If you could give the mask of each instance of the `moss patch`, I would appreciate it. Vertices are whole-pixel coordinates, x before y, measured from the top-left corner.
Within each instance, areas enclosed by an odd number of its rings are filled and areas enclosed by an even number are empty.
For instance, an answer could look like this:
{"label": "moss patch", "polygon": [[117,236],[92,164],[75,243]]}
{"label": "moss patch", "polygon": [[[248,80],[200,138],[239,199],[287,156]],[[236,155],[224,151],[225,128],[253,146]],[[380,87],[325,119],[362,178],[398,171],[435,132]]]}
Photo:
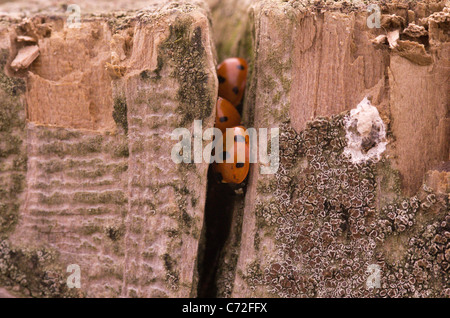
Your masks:
{"label": "moss patch", "polygon": [[18,219],[18,213],[20,205],[20,195],[25,186],[25,178],[27,166],[27,159],[25,145],[24,141],[25,137],[25,112],[22,104],[20,100],[20,96],[25,90],[25,84],[23,80],[9,77],[3,71],[7,60],[8,54],[8,50],[1,50],[0,53],[0,175],[3,175],[0,179],[0,237],[1,237],[12,231]]}
{"label": "moss patch", "polygon": [[2,49],[0,52],[0,90],[3,90],[7,95],[12,96],[19,96],[25,92],[26,88],[24,80],[17,78],[12,78],[7,76],[3,71],[7,61],[8,55],[8,50]]}
{"label": "moss patch", "polygon": [[117,242],[118,241],[124,236],[125,232],[125,227],[123,224],[119,226],[110,226],[106,227],[105,231],[108,238],[110,238],[113,242]]}
{"label": "moss patch", "polygon": [[13,247],[8,241],[4,240],[0,242],[0,285],[7,287],[18,287],[21,295],[35,297],[79,297],[78,290],[68,289],[66,282],[66,275],[62,269],[56,265],[57,258],[57,254],[52,251],[45,248],[34,249]]}
{"label": "moss patch", "polygon": [[117,125],[123,128],[126,134],[128,133],[127,109],[127,105],[125,97],[117,97],[114,99],[114,103],[113,118]]}
{"label": "moss patch", "polygon": [[172,290],[178,290],[180,285],[179,280],[179,272],[180,271],[176,270],[177,264],[176,260],[174,260],[168,253],[164,253],[162,257],[164,262],[164,267],[166,271],[166,282]]}
{"label": "moss patch", "polygon": [[202,32],[201,27],[191,28],[193,21],[191,17],[176,18],[175,23],[170,26],[170,36],[158,47],[158,54],[161,58],[159,63],[159,67],[163,67],[162,61],[168,61],[173,67],[172,76],[176,78],[179,84],[178,96],[180,103],[176,111],[181,115],[179,122],[179,126],[186,126],[196,119],[205,119],[211,115],[213,104],[213,99],[210,93],[209,80],[208,75],[205,70],[206,66],[205,61],[205,51],[202,41]]}

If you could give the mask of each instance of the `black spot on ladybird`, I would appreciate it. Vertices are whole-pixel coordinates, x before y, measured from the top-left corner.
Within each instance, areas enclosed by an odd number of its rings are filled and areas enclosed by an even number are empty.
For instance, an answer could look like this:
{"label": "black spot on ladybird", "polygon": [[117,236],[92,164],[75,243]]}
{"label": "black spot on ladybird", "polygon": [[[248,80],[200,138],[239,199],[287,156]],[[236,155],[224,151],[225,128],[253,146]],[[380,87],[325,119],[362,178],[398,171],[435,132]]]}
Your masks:
{"label": "black spot on ladybird", "polygon": [[239,70],[243,70],[246,68],[242,65],[238,65],[237,67]]}
{"label": "black spot on ladybird", "polygon": [[235,135],[234,137],[234,141],[237,142],[245,142],[245,137],[241,135]]}
{"label": "black spot on ladybird", "polygon": [[233,87],[232,91],[237,95],[238,95],[239,91],[238,87]]}
{"label": "black spot on ladybird", "polygon": [[242,163],[238,162],[237,164],[236,162],[236,167],[239,168],[240,168],[244,167],[244,163]]}
{"label": "black spot on ladybird", "polygon": [[225,78],[219,75],[218,74],[218,79],[220,84],[224,83],[226,80]]}
{"label": "black spot on ladybird", "polygon": [[227,116],[222,116],[224,117],[220,117],[219,120],[221,122],[225,122],[229,119],[228,118]]}
{"label": "black spot on ladybird", "polygon": [[222,183],[223,178],[222,174],[219,172],[217,173],[217,177],[220,183],[221,181]]}

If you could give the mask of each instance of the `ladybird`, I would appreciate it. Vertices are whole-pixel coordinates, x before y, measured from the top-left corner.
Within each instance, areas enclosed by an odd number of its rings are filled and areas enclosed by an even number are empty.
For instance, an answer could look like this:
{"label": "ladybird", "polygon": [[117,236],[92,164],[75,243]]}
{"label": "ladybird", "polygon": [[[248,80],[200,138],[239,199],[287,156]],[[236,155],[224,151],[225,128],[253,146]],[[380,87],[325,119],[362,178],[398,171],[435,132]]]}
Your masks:
{"label": "ladybird", "polygon": [[228,58],[223,61],[217,68],[217,72],[219,84],[219,96],[231,102],[235,107],[239,105],[242,99],[244,93],[248,68],[247,62],[241,58]]}
{"label": "ladybird", "polygon": [[231,128],[240,124],[241,118],[240,114],[237,110],[230,102],[223,98],[219,97],[217,101],[216,110],[216,114],[215,127],[219,128],[223,132],[221,133],[226,133],[226,128]]}
{"label": "ladybird", "polygon": [[[223,147],[222,155],[223,163],[214,163],[214,170],[219,180],[223,183],[228,183],[241,184],[246,178],[249,171],[249,137],[244,126],[237,126],[226,130],[226,134],[222,137]],[[230,153],[230,149],[234,149],[234,160],[231,162],[227,162],[231,155]],[[245,153],[238,157],[238,151],[243,151],[240,149],[244,149]]]}

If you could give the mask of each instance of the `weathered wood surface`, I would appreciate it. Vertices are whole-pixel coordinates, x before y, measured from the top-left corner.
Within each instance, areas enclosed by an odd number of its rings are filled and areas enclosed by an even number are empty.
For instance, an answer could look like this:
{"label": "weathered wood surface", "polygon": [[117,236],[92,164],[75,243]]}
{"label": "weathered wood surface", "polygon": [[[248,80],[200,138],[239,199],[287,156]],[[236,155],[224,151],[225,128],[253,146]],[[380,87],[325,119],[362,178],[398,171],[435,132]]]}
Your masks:
{"label": "weathered wood surface", "polygon": [[[15,130],[5,131],[11,138],[4,140],[19,143],[9,157],[1,148],[2,179],[6,192],[0,203],[12,205],[1,214],[14,220],[2,220],[1,229],[2,238],[7,240],[0,256],[3,264],[1,284],[18,289],[26,296],[52,296],[69,293],[65,287],[66,266],[77,263],[81,268],[82,289],[77,294],[96,297],[185,297],[195,294],[197,248],[202,227],[205,202],[207,163],[185,167],[172,163],[170,150],[174,143],[171,139],[172,130],[179,127],[192,128],[192,119],[203,119],[205,126],[211,126],[217,87],[208,12],[202,2],[146,1],[147,10],[112,13],[108,5],[95,15],[89,14],[92,4],[81,2],[81,28],[68,28],[65,7],[55,7],[56,13],[30,14],[29,18],[16,20],[7,16],[2,20],[2,77],[15,93],[2,86],[2,110],[18,117]],[[55,282],[45,289],[33,277],[33,270],[22,264],[40,248],[56,252],[51,264],[40,258],[37,267],[46,273],[55,267]],[[39,46],[39,57],[26,69],[12,69],[10,63],[18,51],[31,43],[15,40],[27,36],[34,38],[31,44]],[[7,166],[9,162],[22,155],[24,163],[16,168]],[[24,254],[23,259],[6,259],[15,252]],[[14,83],[14,76],[19,77],[22,89]],[[20,177],[21,184],[8,184]],[[23,117],[25,110],[20,107],[26,105],[26,123]]]}
{"label": "weathered wood surface", "polygon": [[[436,245],[435,241],[449,233],[448,172],[432,170],[443,161],[449,161],[449,46],[448,30],[449,10],[444,1],[411,3],[397,2],[382,6],[381,29],[369,29],[366,23],[368,16],[365,5],[336,3],[309,5],[299,2],[263,1],[255,2],[248,7],[248,31],[240,40],[223,38],[231,43],[248,41],[248,34],[253,34],[251,50],[243,52],[251,61],[251,77],[244,107],[245,125],[252,127],[281,127],[281,167],[275,175],[261,175],[257,164],[252,167],[244,202],[234,210],[233,230],[223,252],[217,280],[219,295],[237,297],[280,296],[284,297],[401,296],[448,296],[450,291],[448,278],[447,239]],[[378,110],[387,130],[387,149],[382,156],[382,160],[355,165],[343,155],[347,143],[345,125],[348,111],[355,108],[367,95]],[[366,287],[369,265],[380,265],[382,288],[369,291]],[[425,37],[415,38],[402,30],[413,23],[428,29]],[[392,40],[391,31],[400,34],[397,46],[390,48],[387,38]],[[386,44],[375,45],[372,40],[381,35],[386,36]],[[424,50],[407,51],[404,45],[409,40],[408,47],[420,47]],[[434,253],[435,248],[443,248],[439,254]],[[392,20],[405,22],[397,26]],[[427,241],[424,247],[416,242]]]}
{"label": "weathered wood surface", "polygon": [[[42,1],[26,6],[21,0],[0,5],[0,288],[0,296],[184,297],[197,295],[198,280],[197,261],[217,267],[217,273],[209,272],[216,295],[222,297],[340,297],[344,296],[421,297],[450,295],[449,135],[449,1],[393,1],[381,5],[381,28],[369,29],[366,23],[369,14],[363,1],[324,2],[260,0],[256,1],[81,1],[81,28],[68,28],[66,6]],[[176,165],[170,160],[171,131],[179,126],[191,129],[193,119],[204,119],[203,128],[212,127],[217,86],[214,67],[218,59],[239,55],[249,60],[250,69],[243,111],[243,125],[258,128],[280,127],[280,168],[275,175],[261,175],[258,164],[253,164],[244,194],[226,194],[233,213],[207,225],[203,223],[207,189],[207,164]],[[227,241],[215,261],[204,261],[205,232],[212,233],[222,219],[231,224]],[[82,289],[66,289],[67,265],[80,264]],[[377,264],[380,270],[381,288],[367,289],[368,270]],[[28,50],[37,44],[39,55]]]}

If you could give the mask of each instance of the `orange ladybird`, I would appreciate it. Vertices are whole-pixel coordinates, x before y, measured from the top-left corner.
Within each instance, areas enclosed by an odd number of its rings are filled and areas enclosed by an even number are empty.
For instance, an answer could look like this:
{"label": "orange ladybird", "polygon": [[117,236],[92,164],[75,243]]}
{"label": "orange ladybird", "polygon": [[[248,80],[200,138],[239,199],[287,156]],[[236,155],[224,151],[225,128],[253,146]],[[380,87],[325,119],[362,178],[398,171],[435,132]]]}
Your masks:
{"label": "orange ladybird", "polygon": [[223,61],[217,68],[217,72],[219,83],[219,96],[231,102],[235,107],[239,105],[242,99],[244,92],[246,83],[247,71],[248,67],[246,61],[241,58],[228,58]]}
{"label": "orange ladybird", "polygon": [[219,128],[224,134],[227,128],[231,128],[240,124],[241,118],[240,114],[234,106],[229,102],[223,98],[219,97],[217,101],[215,127]]}
{"label": "orange ladybird", "polygon": [[[223,137],[223,151],[222,153],[223,163],[214,163],[214,169],[220,181],[224,183],[233,183],[238,184],[243,182],[247,176],[249,171],[249,137],[244,126],[237,126],[227,130]],[[232,162],[228,162],[231,155],[231,149],[234,149],[234,159]],[[241,153],[244,149],[245,153]],[[237,151],[241,152],[239,155]]]}

